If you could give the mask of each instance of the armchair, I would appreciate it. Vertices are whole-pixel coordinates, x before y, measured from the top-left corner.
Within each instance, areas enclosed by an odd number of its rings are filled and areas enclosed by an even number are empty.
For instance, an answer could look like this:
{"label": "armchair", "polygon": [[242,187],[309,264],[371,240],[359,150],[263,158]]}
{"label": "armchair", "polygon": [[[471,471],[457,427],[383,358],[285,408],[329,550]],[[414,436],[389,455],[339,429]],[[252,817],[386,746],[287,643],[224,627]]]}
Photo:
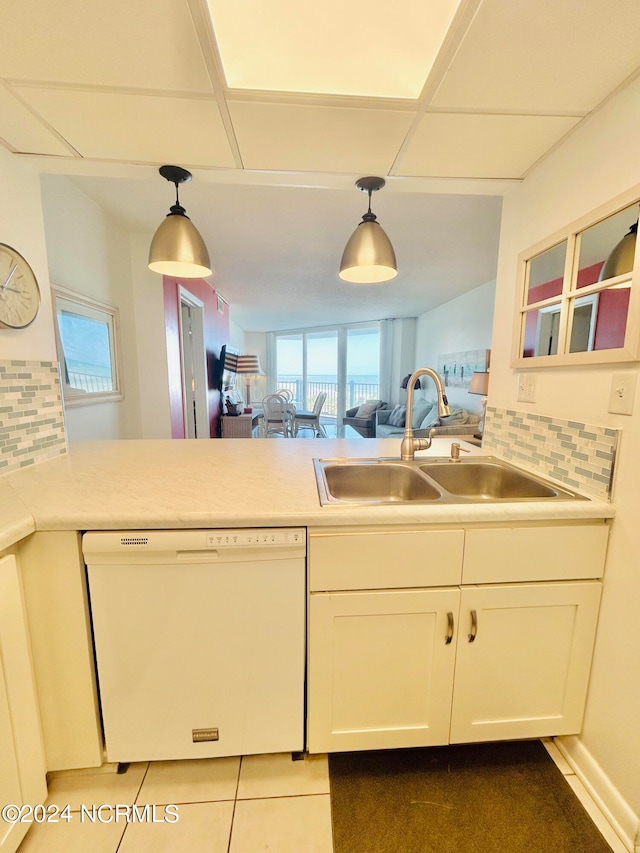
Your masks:
{"label": "armchair", "polygon": [[[376,401],[370,400],[361,406],[357,406],[347,410],[346,415],[343,419],[343,425],[349,425],[357,431],[363,438],[371,438],[375,437],[375,412],[388,409],[388,403],[381,401]],[[368,409],[369,413],[364,416],[357,417],[358,413],[365,406],[364,413]],[[371,406],[374,403],[376,404],[372,409]]]}

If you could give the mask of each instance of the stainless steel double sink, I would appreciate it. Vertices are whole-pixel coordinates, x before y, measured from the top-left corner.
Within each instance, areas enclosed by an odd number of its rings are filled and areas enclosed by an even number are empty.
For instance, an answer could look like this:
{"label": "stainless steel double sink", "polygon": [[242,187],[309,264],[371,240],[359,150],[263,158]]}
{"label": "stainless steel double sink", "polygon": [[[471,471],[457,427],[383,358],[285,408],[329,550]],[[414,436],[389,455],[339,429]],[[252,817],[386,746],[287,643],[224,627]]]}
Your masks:
{"label": "stainless steel double sink", "polygon": [[321,504],[392,504],[493,502],[547,500],[588,500],[583,496],[533,475],[522,471],[497,457],[469,457],[453,462],[447,457],[419,458],[410,463],[394,459],[315,459],[314,464]]}

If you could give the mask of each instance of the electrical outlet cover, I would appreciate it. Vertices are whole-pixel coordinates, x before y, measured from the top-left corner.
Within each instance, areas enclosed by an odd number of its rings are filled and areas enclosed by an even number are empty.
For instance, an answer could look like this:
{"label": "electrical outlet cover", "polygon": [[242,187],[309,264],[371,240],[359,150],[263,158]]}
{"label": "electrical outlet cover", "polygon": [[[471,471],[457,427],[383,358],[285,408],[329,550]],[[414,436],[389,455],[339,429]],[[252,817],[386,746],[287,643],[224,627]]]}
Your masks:
{"label": "electrical outlet cover", "polygon": [[518,383],[517,400],[520,402],[526,402],[531,403],[535,402],[536,394],[536,374],[530,373],[522,373],[518,375]]}

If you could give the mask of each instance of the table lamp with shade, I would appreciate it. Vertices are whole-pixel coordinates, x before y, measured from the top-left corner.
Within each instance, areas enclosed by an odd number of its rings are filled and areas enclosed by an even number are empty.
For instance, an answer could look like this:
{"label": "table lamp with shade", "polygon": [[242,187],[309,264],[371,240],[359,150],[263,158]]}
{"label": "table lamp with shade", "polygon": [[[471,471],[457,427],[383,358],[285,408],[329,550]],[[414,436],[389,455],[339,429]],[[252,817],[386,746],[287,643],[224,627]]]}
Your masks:
{"label": "table lamp with shade", "polygon": [[237,361],[236,373],[245,375],[246,389],[246,406],[250,406],[251,397],[250,386],[250,381],[252,377],[264,375],[264,372],[261,368],[259,357],[258,355],[239,355]]}
{"label": "table lamp with shade", "polygon": [[472,376],[469,388],[467,393],[482,395],[481,406],[482,404],[482,413],[480,421],[478,425],[478,434],[481,438],[483,434],[486,412],[487,398],[489,379],[489,373],[486,371],[475,371]]}

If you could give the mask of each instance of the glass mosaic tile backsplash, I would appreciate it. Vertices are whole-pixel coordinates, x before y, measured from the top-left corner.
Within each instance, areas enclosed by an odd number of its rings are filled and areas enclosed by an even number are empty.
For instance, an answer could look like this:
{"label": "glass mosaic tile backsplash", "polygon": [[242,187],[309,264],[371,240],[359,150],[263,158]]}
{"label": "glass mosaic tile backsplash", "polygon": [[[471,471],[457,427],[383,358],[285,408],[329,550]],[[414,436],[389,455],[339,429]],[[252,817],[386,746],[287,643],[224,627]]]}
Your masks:
{"label": "glass mosaic tile backsplash", "polygon": [[13,360],[0,362],[0,474],[5,474],[65,453],[67,449],[65,433],[61,392],[57,362],[46,361],[38,362]]}
{"label": "glass mosaic tile backsplash", "polygon": [[568,421],[536,414],[488,406],[482,449],[563,484],[586,492],[601,499],[610,499],[612,481],[619,430],[573,421]]}

